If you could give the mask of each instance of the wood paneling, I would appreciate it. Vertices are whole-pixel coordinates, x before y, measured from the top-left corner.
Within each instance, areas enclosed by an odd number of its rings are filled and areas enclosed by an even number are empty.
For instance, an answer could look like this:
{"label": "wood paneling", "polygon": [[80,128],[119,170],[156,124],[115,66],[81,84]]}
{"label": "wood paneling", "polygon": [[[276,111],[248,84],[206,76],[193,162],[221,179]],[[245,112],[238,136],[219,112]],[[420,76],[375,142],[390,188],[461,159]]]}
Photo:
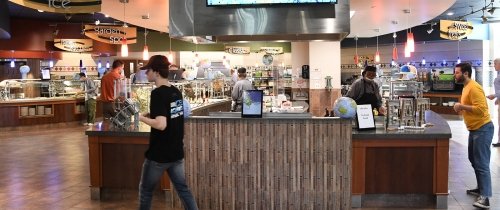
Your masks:
{"label": "wood paneling", "polygon": [[365,182],[367,194],[433,194],[433,155],[434,151],[432,147],[404,148],[366,148],[366,171]]}
{"label": "wood paneling", "polygon": [[376,194],[423,194],[448,195],[448,177],[449,155],[449,139],[443,139],[423,138],[421,139],[392,139],[388,140],[372,139],[353,139],[353,155],[352,159],[353,169],[352,193],[356,195],[369,194],[369,193]]}
{"label": "wood paneling", "polygon": [[351,122],[343,120],[292,119],[201,119],[191,118],[187,120],[185,133],[186,173],[188,184],[194,195],[200,209],[351,209]]}

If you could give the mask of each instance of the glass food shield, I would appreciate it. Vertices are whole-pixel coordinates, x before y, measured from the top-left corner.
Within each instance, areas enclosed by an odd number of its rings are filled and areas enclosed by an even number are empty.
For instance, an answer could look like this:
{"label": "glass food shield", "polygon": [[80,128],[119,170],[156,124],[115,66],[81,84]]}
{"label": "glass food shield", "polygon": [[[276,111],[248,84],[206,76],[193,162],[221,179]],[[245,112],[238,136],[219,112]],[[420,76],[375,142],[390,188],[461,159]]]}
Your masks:
{"label": "glass food shield", "polygon": [[264,95],[262,90],[245,90],[244,92],[243,90],[242,109],[242,117],[245,118],[262,118],[263,102],[263,95]]}

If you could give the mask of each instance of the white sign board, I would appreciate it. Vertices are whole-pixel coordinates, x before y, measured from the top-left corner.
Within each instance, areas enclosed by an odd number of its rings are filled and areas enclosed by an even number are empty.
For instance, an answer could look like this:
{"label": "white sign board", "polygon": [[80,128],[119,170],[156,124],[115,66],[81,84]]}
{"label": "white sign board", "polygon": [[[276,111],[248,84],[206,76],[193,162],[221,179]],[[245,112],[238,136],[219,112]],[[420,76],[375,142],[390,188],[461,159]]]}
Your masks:
{"label": "white sign board", "polygon": [[375,125],[373,113],[372,109],[371,104],[364,104],[362,105],[357,105],[357,122],[358,128],[359,130],[368,129],[375,129]]}

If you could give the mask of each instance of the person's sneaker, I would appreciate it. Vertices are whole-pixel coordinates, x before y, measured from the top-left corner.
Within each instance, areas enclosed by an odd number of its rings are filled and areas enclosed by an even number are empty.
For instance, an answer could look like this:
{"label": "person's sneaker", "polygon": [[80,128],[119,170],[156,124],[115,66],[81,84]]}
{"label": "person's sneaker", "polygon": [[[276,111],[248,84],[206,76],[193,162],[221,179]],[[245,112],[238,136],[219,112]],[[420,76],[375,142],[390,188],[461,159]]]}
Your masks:
{"label": "person's sneaker", "polygon": [[91,123],[86,124],[89,126],[93,126],[95,124]]}
{"label": "person's sneaker", "polygon": [[466,190],[466,193],[472,195],[476,196],[480,196],[479,188],[478,190],[477,188],[475,189]]}
{"label": "person's sneaker", "polygon": [[500,147],[500,142],[498,143],[494,143],[492,144],[494,148],[495,147]]}
{"label": "person's sneaker", "polygon": [[83,123],[84,126],[87,126],[89,124],[87,123]]}
{"label": "person's sneaker", "polygon": [[474,206],[478,208],[487,209],[491,208],[490,207],[489,201],[488,197],[480,196],[479,196],[477,200],[473,205]]}

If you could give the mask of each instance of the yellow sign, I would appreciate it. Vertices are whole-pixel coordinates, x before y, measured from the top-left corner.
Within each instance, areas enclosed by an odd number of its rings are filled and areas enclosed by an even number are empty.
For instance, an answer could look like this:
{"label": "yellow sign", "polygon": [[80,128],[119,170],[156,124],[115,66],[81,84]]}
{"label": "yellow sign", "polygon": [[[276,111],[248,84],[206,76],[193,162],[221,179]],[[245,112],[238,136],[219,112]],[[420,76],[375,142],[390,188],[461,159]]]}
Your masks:
{"label": "yellow sign", "polygon": [[71,52],[88,52],[93,51],[93,41],[90,39],[54,39],[54,46],[60,49]]}
{"label": "yellow sign", "polygon": [[102,0],[11,0],[9,1],[22,6],[30,8],[47,12],[58,13],[72,14],[79,13],[92,13],[101,11],[101,6]]}
{"label": "yellow sign", "polygon": [[472,33],[473,27],[471,23],[470,22],[460,21],[440,20],[440,37],[444,39],[453,40],[457,40],[465,38],[468,35]]}
{"label": "yellow sign", "polygon": [[122,44],[122,39],[126,37],[127,44],[132,44],[136,43],[137,39],[137,31],[136,27],[129,27],[125,28],[121,26],[91,25],[85,25],[84,31],[86,36],[94,40],[110,44]]}
{"label": "yellow sign", "polygon": [[284,53],[282,47],[262,47],[261,46],[260,51],[266,53],[264,54],[269,54],[273,55],[282,54]]}
{"label": "yellow sign", "polygon": [[233,46],[226,46],[225,48],[225,52],[232,54],[236,54],[241,55],[246,54],[250,54],[250,47]]}

